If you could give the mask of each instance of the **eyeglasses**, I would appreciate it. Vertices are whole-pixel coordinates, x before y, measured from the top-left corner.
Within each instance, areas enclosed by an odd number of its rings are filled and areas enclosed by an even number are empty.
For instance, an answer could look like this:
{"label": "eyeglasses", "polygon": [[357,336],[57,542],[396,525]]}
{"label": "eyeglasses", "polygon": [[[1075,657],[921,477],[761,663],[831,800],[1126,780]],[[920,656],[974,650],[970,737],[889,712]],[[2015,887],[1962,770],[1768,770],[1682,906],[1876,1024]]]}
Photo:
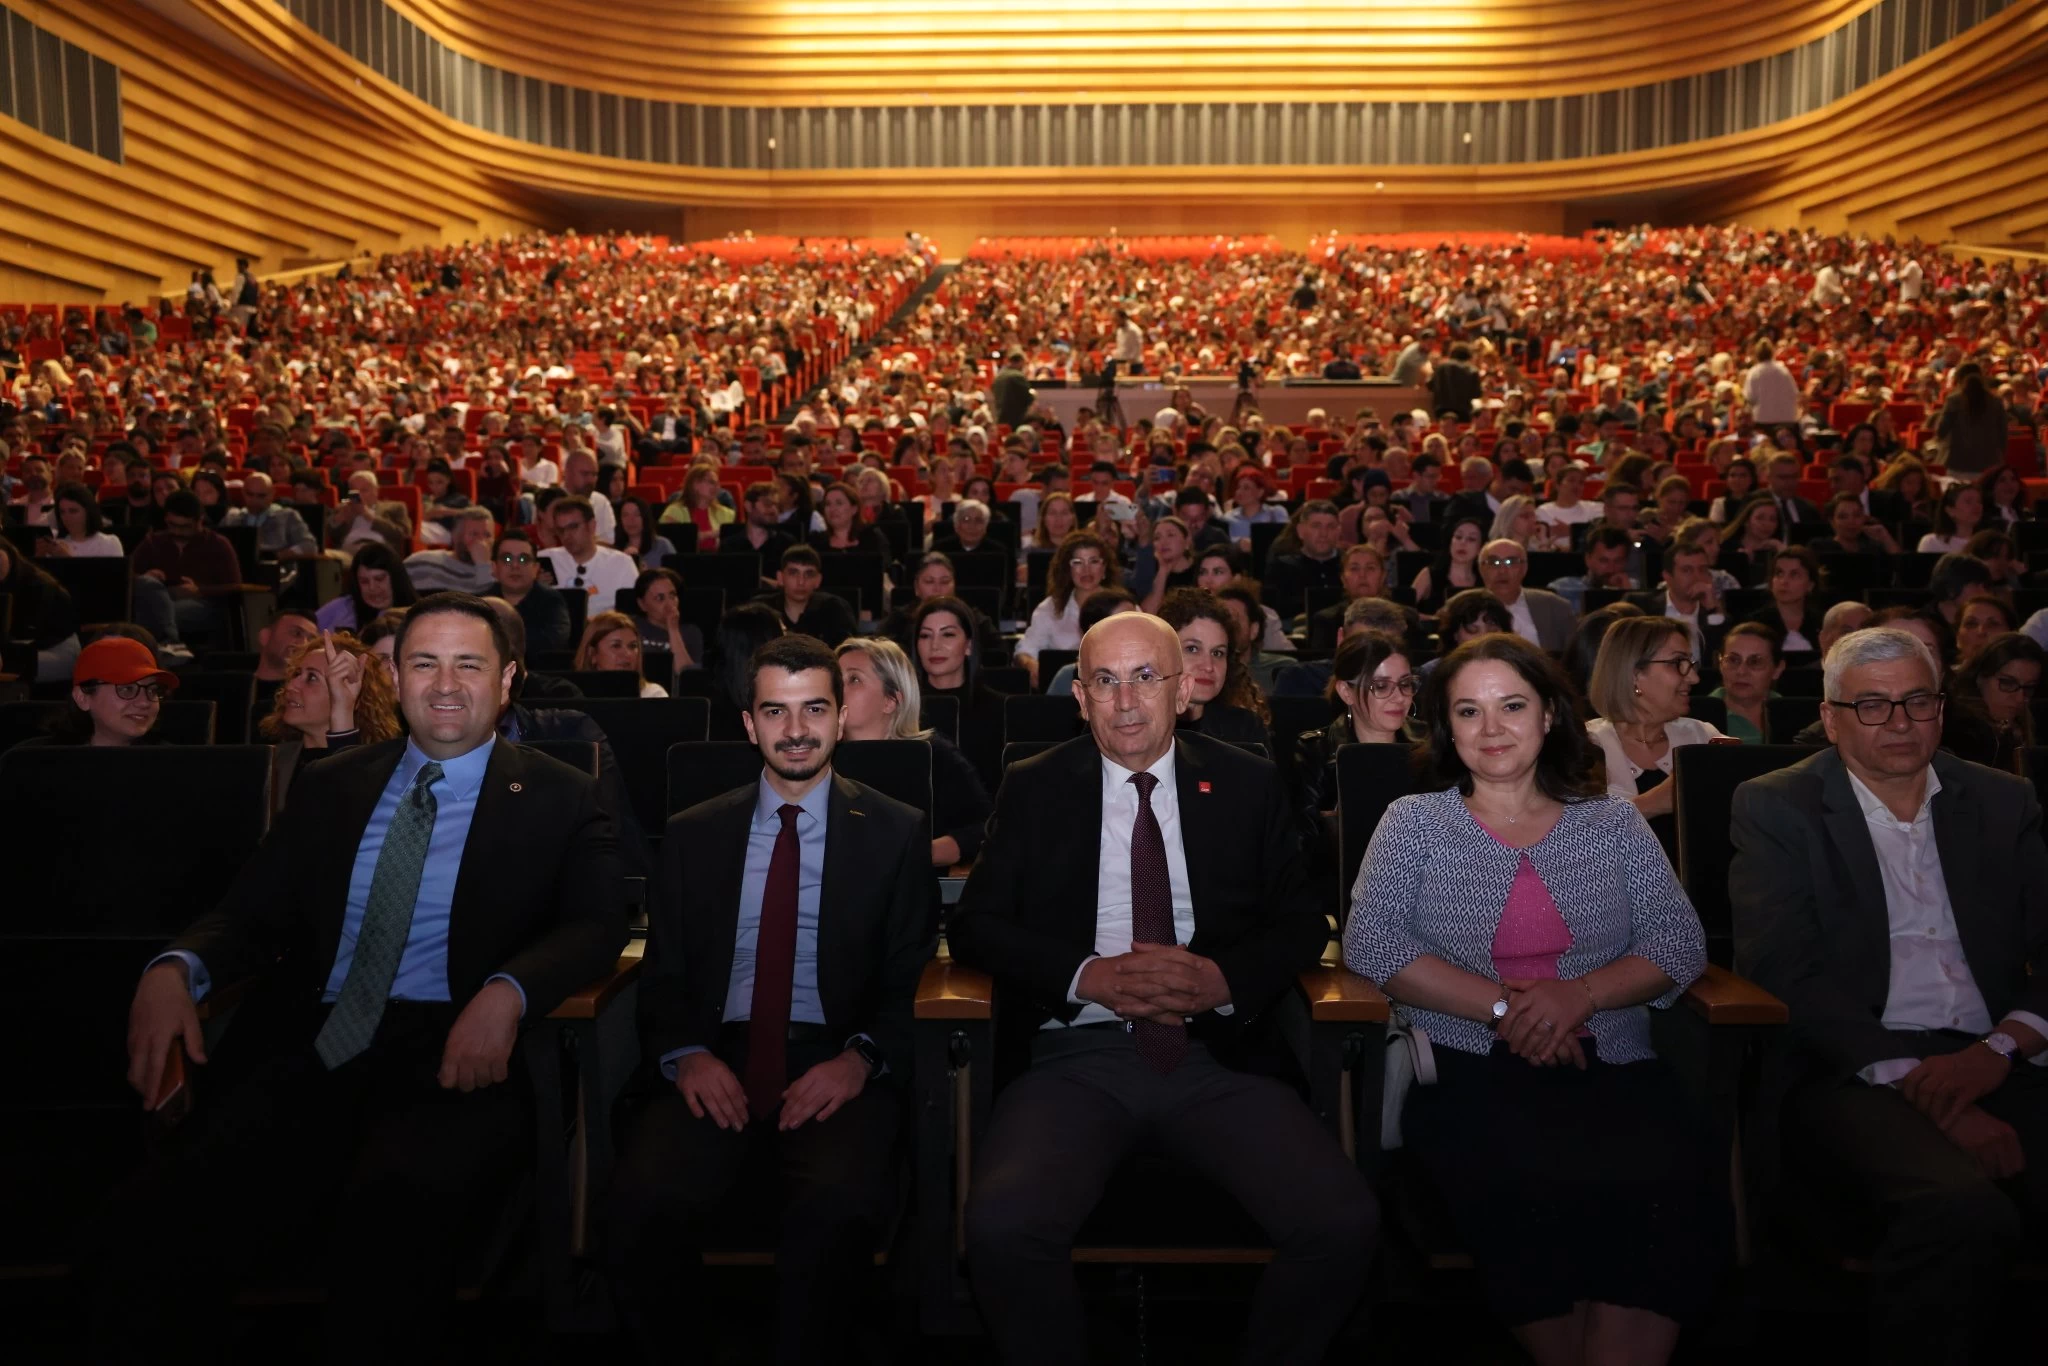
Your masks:
{"label": "eyeglasses", "polygon": [[142,696],[153,702],[162,700],[168,691],[163,685],[152,682],[138,682],[110,684],[95,680],[80,684],[81,688],[89,694],[104,686],[111,686],[119,699],[126,701]]}
{"label": "eyeglasses", "polygon": [[1524,560],[1518,557],[1496,556],[1483,558],[1482,562],[1485,566],[1499,568],[1517,567],[1525,564]]}
{"label": "eyeglasses", "polygon": [[1090,568],[1101,569],[1105,567],[1105,561],[1099,557],[1091,556],[1075,556],[1068,561],[1069,569],[1077,569]]}
{"label": "eyeglasses", "polygon": [[1124,686],[1130,686],[1141,699],[1156,698],[1168,681],[1179,676],[1179,672],[1161,674],[1144,667],[1128,679],[1121,679],[1106,672],[1096,674],[1085,682],[1085,689],[1090,698],[1097,702],[1106,703],[1113,701]]}
{"label": "eyeglasses", "polygon": [[1687,654],[1667,657],[1653,657],[1643,661],[1642,667],[1646,668],[1654,664],[1665,664],[1671,667],[1681,680],[1693,673],[1697,667],[1696,662]]}
{"label": "eyeglasses", "polygon": [[1404,697],[1412,697],[1418,692],[1421,681],[1418,676],[1412,674],[1393,679],[1375,678],[1363,682],[1363,690],[1376,699],[1384,699],[1397,692]]}
{"label": "eyeglasses", "polygon": [[536,557],[530,554],[508,554],[499,554],[498,559],[500,563],[507,565],[514,565],[521,566],[530,565],[536,562]]}
{"label": "eyeglasses", "polygon": [[1994,675],[1992,680],[1999,690],[2008,694],[2018,692],[2031,699],[2037,693],[2038,683],[2023,683],[2017,679],[2007,675]]}
{"label": "eyeglasses", "polygon": [[1849,702],[1829,700],[1827,705],[1846,710],[1853,710],[1861,724],[1874,727],[1888,725],[1896,710],[1903,707],[1909,719],[1922,722],[1934,720],[1940,713],[1946,695],[1939,692],[1919,692],[1897,700],[1880,697],[1868,697]]}

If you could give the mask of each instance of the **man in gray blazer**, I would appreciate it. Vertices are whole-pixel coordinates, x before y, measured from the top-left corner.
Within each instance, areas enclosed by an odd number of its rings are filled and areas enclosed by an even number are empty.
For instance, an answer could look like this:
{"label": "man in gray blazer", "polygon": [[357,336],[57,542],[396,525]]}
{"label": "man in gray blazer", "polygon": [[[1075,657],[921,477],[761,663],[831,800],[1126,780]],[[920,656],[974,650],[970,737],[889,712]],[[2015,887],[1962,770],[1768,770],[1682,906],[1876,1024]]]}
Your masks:
{"label": "man in gray blazer", "polygon": [[1480,576],[1486,588],[1500,598],[1513,619],[1515,633],[1548,651],[1562,652],[1577,624],[1577,615],[1569,602],[1556,594],[1543,589],[1527,589],[1523,586],[1529,567],[1528,553],[1522,544],[1507,537],[1491,541],[1482,548],[1479,563]]}
{"label": "man in gray blazer", "polygon": [[1938,752],[1943,708],[1939,673],[1927,648],[1907,632],[1881,627],[1844,635],[1825,658],[1823,723],[1834,748],[1736,789],[1729,882],[1738,968],[1790,1006],[1782,1085],[1788,1163],[1799,1176],[1863,1206],[1881,1230],[1873,1259],[1871,1361],[1966,1362],[1994,1330],[2004,1274],[2023,1242],[2023,1217],[2048,1215],[2048,877],[2040,804],[2026,781]]}

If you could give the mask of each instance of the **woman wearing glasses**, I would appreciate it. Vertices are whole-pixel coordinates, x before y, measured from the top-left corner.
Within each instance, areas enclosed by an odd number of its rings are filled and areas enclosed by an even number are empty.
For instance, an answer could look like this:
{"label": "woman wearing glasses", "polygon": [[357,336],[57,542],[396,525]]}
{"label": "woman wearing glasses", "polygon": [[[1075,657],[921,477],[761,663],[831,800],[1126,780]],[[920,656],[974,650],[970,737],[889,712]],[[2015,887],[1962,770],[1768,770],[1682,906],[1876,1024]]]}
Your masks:
{"label": "woman wearing glasses", "polygon": [[1344,710],[1324,728],[1304,731],[1297,737],[1295,771],[1301,785],[1302,824],[1311,866],[1325,875],[1336,867],[1334,813],[1337,804],[1336,753],[1347,744],[1408,744],[1421,737],[1420,727],[1411,714],[1421,682],[1409,659],[1406,646],[1397,636],[1375,629],[1350,634],[1340,642],[1334,657],[1327,699]]}
{"label": "woman wearing glasses", "polygon": [[1718,728],[1688,716],[1690,692],[1697,675],[1689,629],[1663,616],[1646,616],[1619,620],[1607,632],[1594,663],[1587,698],[1597,716],[1585,727],[1588,738],[1604,753],[1608,793],[1632,800],[1675,863],[1674,785],[1671,779],[1673,751],[1681,746],[1728,739]]}
{"label": "woman wearing glasses", "polygon": [[52,720],[47,734],[20,742],[24,745],[53,744],[111,747],[160,743],[162,738],[156,731],[162,700],[179,686],[177,676],[159,667],[152,649],[143,642],[123,636],[106,636],[82,648],[72,670],[72,708]]}
{"label": "woman wearing glasses", "polygon": [[1253,685],[1243,659],[1235,621],[1221,600],[1201,589],[1179,588],[1166,594],[1159,614],[1176,632],[1180,640],[1182,667],[1193,679],[1189,703],[1177,720],[1177,728],[1190,729],[1227,742],[1269,744],[1269,713],[1265,699]]}
{"label": "woman wearing glasses", "polygon": [[2007,771],[2017,771],[2020,751],[2034,743],[2032,706],[2048,655],[2034,639],[2016,632],[1996,636],[1954,671],[1949,706],[1956,714],[1944,731],[1944,745],[1954,749],[1949,731],[1976,732],[1977,743],[1963,756]]}
{"label": "woman wearing glasses", "polygon": [[1080,530],[1063,537],[1048,569],[1046,595],[1037,603],[1015,651],[1016,664],[1028,670],[1034,690],[1039,686],[1037,657],[1044,649],[1079,650],[1081,602],[1117,575],[1116,550],[1110,542],[1092,531]]}

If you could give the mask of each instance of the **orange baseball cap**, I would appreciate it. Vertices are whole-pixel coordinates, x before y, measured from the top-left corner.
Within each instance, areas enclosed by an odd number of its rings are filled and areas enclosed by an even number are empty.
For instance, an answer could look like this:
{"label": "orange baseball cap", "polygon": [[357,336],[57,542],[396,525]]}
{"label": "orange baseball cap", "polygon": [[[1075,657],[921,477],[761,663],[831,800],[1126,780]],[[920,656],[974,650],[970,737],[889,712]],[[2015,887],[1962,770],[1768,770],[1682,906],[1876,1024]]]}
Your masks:
{"label": "orange baseball cap", "polygon": [[95,682],[125,684],[154,679],[168,690],[175,690],[179,683],[177,676],[160,667],[150,649],[139,641],[123,636],[108,636],[95,641],[81,651],[74,665],[73,685]]}

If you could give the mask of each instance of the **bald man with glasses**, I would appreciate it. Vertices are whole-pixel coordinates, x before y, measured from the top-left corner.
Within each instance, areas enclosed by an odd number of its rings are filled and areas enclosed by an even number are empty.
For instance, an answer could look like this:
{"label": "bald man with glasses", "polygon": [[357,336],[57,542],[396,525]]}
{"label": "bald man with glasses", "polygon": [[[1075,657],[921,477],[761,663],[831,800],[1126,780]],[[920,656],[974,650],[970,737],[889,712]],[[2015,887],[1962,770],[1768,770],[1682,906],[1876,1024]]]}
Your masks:
{"label": "bald man with glasses", "polygon": [[1074,1236],[1132,1153],[1160,1152],[1218,1183],[1265,1229],[1275,1248],[1250,1314],[1241,1360],[1280,1363],[1318,1362],[1361,1291],[1376,1237],[1377,1207],[1361,1176],[1283,1076],[1299,1076],[1272,1009],[1322,953],[1328,928],[1300,859],[1285,787],[1272,763],[1204,736],[1174,730],[1192,692],[1174,631],[1160,618],[1128,612],[1096,624],[1082,640],[1074,692],[1090,733],[1008,770],[982,853],[948,929],[953,957],[998,978],[997,1097],[989,1133],[979,1152],[966,1215],[969,1273],[1003,1362],[1086,1361],[1082,1308],[1069,1261]]}

